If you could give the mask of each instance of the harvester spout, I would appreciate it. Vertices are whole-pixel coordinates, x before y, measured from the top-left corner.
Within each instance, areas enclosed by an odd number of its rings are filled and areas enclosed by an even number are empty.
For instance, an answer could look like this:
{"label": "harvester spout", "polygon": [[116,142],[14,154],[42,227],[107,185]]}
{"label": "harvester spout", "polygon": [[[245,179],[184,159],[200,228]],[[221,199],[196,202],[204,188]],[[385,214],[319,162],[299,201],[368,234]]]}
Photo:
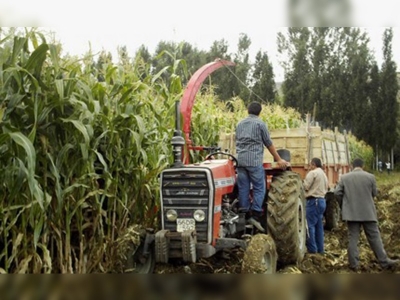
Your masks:
{"label": "harvester spout", "polygon": [[173,168],[174,167],[181,167],[183,166],[182,157],[182,151],[184,144],[185,146],[185,141],[182,135],[181,127],[180,125],[181,121],[180,120],[180,105],[179,101],[176,101],[175,108],[175,114],[176,112],[175,121],[175,126],[174,135],[171,141],[171,144],[173,148],[174,160]]}
{"label": "harvester spout", "polygon": [[192,110],[197,92],[205,79],[213,72],[218,69],[224,66],[234,66],[235,63],[226,60],[218,59],[203,66],[194,73],[190,79],[184,92],[181,103],[180,107],[183,118],[183,130],[185,142],[186,144],[184,156],[184,163],[187,164],[189,163],[189,155],[188,151],[193,149],[192,142],[190,138],[190,134],[191,118]]}

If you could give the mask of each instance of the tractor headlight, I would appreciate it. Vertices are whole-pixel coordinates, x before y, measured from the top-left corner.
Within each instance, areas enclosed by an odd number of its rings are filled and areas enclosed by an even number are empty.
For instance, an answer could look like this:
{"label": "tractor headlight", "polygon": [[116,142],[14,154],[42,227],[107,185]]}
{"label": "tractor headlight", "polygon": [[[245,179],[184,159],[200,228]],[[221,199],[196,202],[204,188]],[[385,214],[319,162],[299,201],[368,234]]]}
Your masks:
{"label": "tractor headlight", "polygon": [[197,222],[201,222],[204,221],[206,216],[204,211],[202,210],[196,210],[194,213],[193,218],[194,216],[194,218]]}
{"label": "tractor headlight", "polygon": [[175,222],[178,216],[177,211],[173,209],[171,209],[166,212],[166,216],[167,220],[173,222],[174,220]]}

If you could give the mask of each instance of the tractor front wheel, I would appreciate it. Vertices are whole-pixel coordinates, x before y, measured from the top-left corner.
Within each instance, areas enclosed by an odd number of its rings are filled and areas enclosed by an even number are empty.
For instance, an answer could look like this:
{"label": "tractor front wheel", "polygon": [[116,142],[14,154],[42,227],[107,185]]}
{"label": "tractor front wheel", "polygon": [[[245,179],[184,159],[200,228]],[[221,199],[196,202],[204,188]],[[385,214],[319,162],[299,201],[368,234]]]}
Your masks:
{"label": "tractor front wheel", "polygon": [[247,274],[271,274],[276,273],[277,263],[277,255],[275,243],[270,235],[262,234],[255,234],[251,239],[248,246],[245,251],[242,264],[242,273]]}
{"label": "tractor front wheel", "polygon": [[126,268],[127,272],[139,274],[150,274],[154,272],[155,264],[155,255],[153,249],[149,249],[148,253],[144,253],[145,238],[142,233],[140,240],[140,244],[138,245],[131,244],[130,249],[128,253],[127,264]]}

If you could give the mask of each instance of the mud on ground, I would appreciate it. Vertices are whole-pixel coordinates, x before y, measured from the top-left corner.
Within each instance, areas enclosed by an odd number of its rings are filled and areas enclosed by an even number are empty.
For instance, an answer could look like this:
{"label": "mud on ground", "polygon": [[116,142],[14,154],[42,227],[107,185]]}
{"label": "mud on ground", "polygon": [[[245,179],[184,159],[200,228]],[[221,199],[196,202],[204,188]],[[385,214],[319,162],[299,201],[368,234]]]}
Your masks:
{"label": "mud on ground", "polygon": [[[347,259],[347,229],[345,223],[341,222],[339,227],[332,231],[325,231],[325,254],[306,254],[302,262],[298,265],[278,266],[277,273],[320,274],[324,274],[355,273],[348,268]],[[376,201],[376,205],[382,238],[386,251],[391,259],[400,259],[400,187],[393,183],[378,186],[380,191]],[[192,274],[210,274],[221,273],[240,274],[243,255],[243,250],[239,249],[220,253],[208,259],[201,259],[199,262],[187,265],[173,262],[167,265],[156,265],[155,274],[187,273]],[[396,273],[400,273],[400,268],[390,271],[384,271],[377,262],[364,234],[362,232],[359,245],[360,261],[360,271],[357,273],[380,273],[385,272]]]}

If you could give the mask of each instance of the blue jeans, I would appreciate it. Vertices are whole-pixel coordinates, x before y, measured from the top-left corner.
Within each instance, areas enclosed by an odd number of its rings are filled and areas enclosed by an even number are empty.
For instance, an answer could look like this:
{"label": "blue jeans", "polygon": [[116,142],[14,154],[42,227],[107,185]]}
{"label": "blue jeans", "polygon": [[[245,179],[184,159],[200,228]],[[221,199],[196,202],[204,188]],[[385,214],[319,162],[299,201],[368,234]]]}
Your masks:
{"label": "blue jeans", "polygon": [[323,217],[326,207],[326,200],[323,198],[315,198],[306,200],[306,216],[308,227],[309,235],[307,238],[306,245],[309,253],[324,253],[324,238]]}
{"label": "blue jeans", "polygon": [[[265,176],[265,171],[263,166],[247,167],[238,167],[237,170],[238,177],[237,178],[239,203],[240,207],[247,211],[251,210],[259,212],[263,211],[263,204],[266,191]],[[250,199],[250,186],[252,183],[253,195],[253,199],[251,203]]]}

